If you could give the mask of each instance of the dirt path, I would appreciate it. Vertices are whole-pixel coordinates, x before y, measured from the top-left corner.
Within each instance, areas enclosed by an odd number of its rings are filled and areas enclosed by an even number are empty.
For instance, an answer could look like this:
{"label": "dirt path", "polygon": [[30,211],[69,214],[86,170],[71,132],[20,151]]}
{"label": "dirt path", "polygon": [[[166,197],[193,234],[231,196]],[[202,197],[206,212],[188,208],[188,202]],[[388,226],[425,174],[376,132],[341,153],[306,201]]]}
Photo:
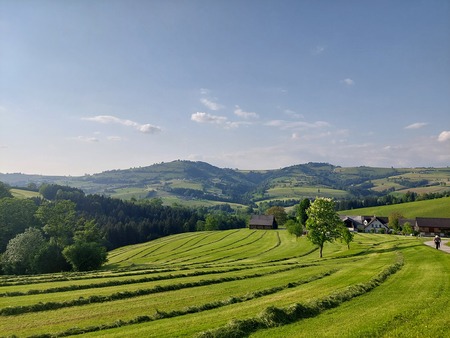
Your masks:
{"label": "dirt path", "polygon": [[[450,241],[447,239],[441,241],[441,245],[439,250],[449,253],[450,253],[450,246],[446,245],[447,241],[448,242]],[[435,246],[435,244],[433,240],[429,241],[423,243],[434,248]]]}

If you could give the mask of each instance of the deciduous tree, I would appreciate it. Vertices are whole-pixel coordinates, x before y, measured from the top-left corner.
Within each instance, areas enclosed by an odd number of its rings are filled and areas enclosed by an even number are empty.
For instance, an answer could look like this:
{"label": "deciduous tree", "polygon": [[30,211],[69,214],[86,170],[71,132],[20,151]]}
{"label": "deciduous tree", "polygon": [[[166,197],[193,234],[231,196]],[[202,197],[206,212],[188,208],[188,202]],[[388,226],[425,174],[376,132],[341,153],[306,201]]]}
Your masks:
{"label": "deciduous tree", "polygon": [[298,238],[298,237],[302,236],[303,232],[303,226],[298,222],[294,220],[290,219],[285,224],[286,228],[290,234],[295,235],[296,237],[297,240]]}
{"label": "deciduous tree", "polygon": [[347,248],[350,249],[350,243],[353,241],[354,235],[343,223],[340,230],[341,234],[341,238],[343,241],[343,242],[347,244]]}
{"label": "deciduous tree", "polygon": [[274,207],[270,207],[265,213],[267,215],[273,215],[275,218],[279,226],[280,225],[284,225],[287,220],[287,214],[284,208],[280,206],[272,206]]}
{"label": "deciduous tree", "polygon": [[63,250],[63,254],[66,259],[72,266],[75,271],[87,271],[96,269],[100,267],[103,263],[107,261],[107,255],[105,247],[95,242],[84,242],[78,241],[73,244],[67,247]]}
{"label": "deciduous tree", "polygon": [[66,246],[70,244],[75,229],[76,221],[75,203],[67,200],[59,200],[61,201],[51,202],[42,205],[37,209],[36,215],[44,225],[43,229],[44,231],[56,245],[62,249]]}
{"label": "deciduous tree", "polygon": [[35,228],[29,228],[9,241],[6,250],[2,256],[2,267],[4,272],[10,274],[30,274],[38,272],[35,263],[35,259],[38,253],[45,244],[45,240],[40,230]]}
{"label": "deciduous tree", "polygon": [[327,242],[332,242],[341,235],[340,228],[342,226],[342,222],[335,210],[335,205],[333,200],[328,198],[317,198],[307,210],[308,218],[306,226],[308,232],[307,237],[314,244],[319,245],[319,254],[322,259],[323,246]]}
{"label": "deciduous tree", "polygon": [[403,226],[403,229],[402,230],[405,235],[410,235],[413,231],[413,229],[410,222],[405,222]]}
{"label": "deciduous tree", "polygon": [[399,223],[399,219],[403,218],[403,216],[400,212],[396,211],[393,211],[388,217],[389,223],[389,227],[395,231],[399,231],[400,229]]}
{"label": "deciduous tree", "polygon": [[297,220],[301,225],[305,226],[308,218],[307,211],[311,204],[310,200],[307,198],[305,198],[297,205],[296,210],[296,216]]}

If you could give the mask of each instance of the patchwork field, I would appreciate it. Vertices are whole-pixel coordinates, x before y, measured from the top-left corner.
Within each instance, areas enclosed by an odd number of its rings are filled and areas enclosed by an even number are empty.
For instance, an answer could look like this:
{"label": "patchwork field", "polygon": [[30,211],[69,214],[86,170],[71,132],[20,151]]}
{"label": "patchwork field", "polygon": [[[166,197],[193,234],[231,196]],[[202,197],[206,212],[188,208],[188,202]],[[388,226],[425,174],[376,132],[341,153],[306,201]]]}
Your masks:
{"label": "patchwork field", "polygon": [[4,275],[0,280],[0,336],[35,337],[47,337],[75,335],[113,337],[365,337],[442,337],[447,336],[450,313],[450,255],[424,245],[422,239],[385,235],[357,234],[349,250],[344,244],[337,242],[324,246],[324,259],[319,259],[317,250],[304,237],[297,240],[284,230],[270,231],[242,229],[226,231],[187,233],[163,238],[147,243],[120,248],[110,252],[108,266],[97,272],[14,277]]}

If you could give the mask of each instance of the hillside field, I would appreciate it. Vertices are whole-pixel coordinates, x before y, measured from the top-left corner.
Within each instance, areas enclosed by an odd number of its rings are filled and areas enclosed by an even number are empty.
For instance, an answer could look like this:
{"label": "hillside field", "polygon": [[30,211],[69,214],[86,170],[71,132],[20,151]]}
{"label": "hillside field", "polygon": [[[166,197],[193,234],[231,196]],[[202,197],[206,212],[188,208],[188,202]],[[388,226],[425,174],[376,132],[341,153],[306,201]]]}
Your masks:
{"label": "hillside field", "polygon": [[109,253],[109,261],[103,270],[95,272],[58,274],[31,276],[1,276],[0,281],[0,336],[35,337],[69,336],[83,333],[83,337],[287,337],[443,337],[447,335],[450,312],[450,255],[424,245],[422,239],[389,235],[357,234],[349,249],[339,241],[325,246],[323,259],[319,259],[317,249],[304,237],[297,239],[283,230],[259,230],[241,229],[224,231],[187,233],[162,238],[149,242],[117,249]]}
{"label": "hillside field", "polygon": [[450,218],[450,197],[445,197],[436,199],[419,201],[383,206],[371,207],[340,211],[339,214],[344,215],[350,215],[383,216],[387,217],[394,212],[398,212],[406,218],[424,217],[437,218]]}

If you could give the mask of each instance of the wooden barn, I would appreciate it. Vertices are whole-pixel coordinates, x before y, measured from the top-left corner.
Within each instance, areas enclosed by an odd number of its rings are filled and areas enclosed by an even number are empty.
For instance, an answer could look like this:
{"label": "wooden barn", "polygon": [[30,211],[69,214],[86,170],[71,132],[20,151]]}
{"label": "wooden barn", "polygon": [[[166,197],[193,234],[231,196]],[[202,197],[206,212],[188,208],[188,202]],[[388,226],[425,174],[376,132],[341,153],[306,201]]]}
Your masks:
{"label": "wooden barn", "polygon": [[450,218],[429,218],[417,217],[415,220],[415,226],[413,222],[411,225],[414,225],[414,229],[424,236],[431,236],[438,235],[442,236],[450,234]]}
{"label": "wooden barn", "polygon": [[252,215],[252,216],[249,222],[249,228],[252,229],[266,229],[264,230],[273,229],[277,229],[278,225],[273,215]]}

